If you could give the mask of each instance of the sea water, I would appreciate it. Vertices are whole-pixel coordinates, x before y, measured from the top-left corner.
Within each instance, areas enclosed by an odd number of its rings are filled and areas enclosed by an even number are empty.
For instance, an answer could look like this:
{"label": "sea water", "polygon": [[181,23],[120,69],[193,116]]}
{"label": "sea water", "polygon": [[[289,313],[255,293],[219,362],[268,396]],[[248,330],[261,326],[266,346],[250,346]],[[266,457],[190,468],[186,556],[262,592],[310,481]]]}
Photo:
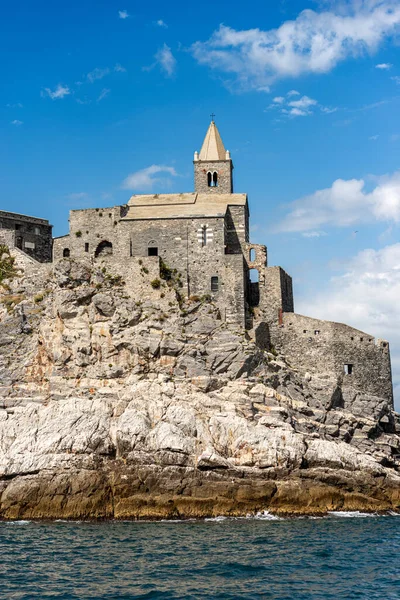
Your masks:
{"label": "sea water", "polygon": [[48,599],[205,599],[277,599],[284,600],[335,599],[400,599],[400,516],[371,516],[360,513],[334,513],[325,518],[279,519],[265,513],[255,518],[241,519],[216,518],[205,521],[159,522],[37,522],[21,521],[0,523],[0,598],[9,600]]}

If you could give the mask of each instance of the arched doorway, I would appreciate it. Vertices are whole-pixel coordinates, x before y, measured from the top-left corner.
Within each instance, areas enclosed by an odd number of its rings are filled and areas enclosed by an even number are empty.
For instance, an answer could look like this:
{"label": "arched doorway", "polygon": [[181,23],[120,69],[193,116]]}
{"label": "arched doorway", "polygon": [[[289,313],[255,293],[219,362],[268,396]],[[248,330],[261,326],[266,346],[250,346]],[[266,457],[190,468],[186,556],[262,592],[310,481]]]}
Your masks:
{"label": "arched doorway", "polygon": [[95,253],[95,258],[109,256],[113,254],[113,247],[112,243],[106,240],[103,240],[97,247]]}

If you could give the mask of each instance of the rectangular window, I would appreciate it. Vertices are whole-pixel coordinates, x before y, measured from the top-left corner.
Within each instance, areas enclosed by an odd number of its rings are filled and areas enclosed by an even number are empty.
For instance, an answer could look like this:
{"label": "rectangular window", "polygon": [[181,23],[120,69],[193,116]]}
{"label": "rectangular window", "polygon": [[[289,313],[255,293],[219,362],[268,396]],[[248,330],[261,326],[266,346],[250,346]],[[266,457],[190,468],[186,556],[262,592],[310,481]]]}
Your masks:
{"label": "rectangular window", "polygon": [[15,224],[15,230],[21,230],[21,225],[19,224]]}
{"label": "rectangular window", "polygon": [[212,278],[211,276],[211,291],[215,293],[218,292],[219,288],[219,280],[217,276],[213,276]]}
{"label": "rectangular window", "polygon": [[315,335],[319,335],[320,334],[320,330],[315,330],[314,333]]}
{"label": "rectangular window", "polygon": [[344,364],[344,373],[347,375],[352,375],[353,371],[353,365],[351,364]]}
{"label": "rectangular window", "polygon": [[35,249],[35,243],[27,241],[25,241],[24,246],[28,249],[33,249],[31,250]]}
{"label": "rectangular window", "polygon": [[39,227],[35,227],[35,233],[36,235],[40,235],[40,229]]}
{"label": "rectangular window", "polygon": [[89,252],[89,243],[86,242],[85,245],[85,252]]}
{"label": "rectangular window", "polygon": [[158,256],[158,247],[148,247],[148,256]]}

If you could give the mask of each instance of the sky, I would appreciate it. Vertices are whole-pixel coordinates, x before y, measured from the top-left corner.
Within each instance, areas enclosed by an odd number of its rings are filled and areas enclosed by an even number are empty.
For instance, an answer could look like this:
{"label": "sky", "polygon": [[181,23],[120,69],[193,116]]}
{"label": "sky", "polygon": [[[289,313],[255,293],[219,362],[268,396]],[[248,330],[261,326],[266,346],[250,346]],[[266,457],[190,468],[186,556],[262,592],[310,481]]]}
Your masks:
{"label": "sky", "polygon": [[293,276],[296,312],[349,324],[390,342],[397,405],[400,409],[400,110],[400,1],[384,0],[240,2],[236,0],[198,3],[120,0],[72,0],[68,3],[23,0],[3,3],[0,25],[0,53],[2,69],[0,84],[0,208],[50,219],[56,236],[67,233],[69,209],[109,206],[125,203],[133,193],[193,191],[193,152],[200,149],[212,113],[233,160],[235,191],[249,193],[253,242],[268,245],[269,265],[280,265]]}

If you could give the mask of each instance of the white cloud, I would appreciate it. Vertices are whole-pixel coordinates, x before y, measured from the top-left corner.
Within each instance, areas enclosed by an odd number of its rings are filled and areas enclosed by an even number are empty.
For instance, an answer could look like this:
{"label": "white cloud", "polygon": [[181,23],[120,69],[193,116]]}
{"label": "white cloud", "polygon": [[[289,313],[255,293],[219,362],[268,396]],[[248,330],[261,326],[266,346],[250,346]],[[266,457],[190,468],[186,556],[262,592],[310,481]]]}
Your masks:
{"label": "white cloud", "polygon": [[15,126],[21,126],[23,123],[24,122],[17,119],[16,119],[12,121],[11,120],[11,124]]}
{"label": "white cloud", "polygon": [[163,47],[156,53],[155,58],[157,62],[168,77],[171,77],[174,73],[176,69],[176,61],[169,46],[164,43]]}
{"label": "white cloud", "polygon": [[400,85],[400,76],[394,76],[390,78],[394,81],[395,81],[396,84]]}
{"label": "white cloud", "polygon": [[379,137],[379,134],[375,134],[377,135],[373,135],[368,138],[368,139],[372,141],[376,141]]}
{"label": "white cloud", "polygon": [[303,232],[302,235],[303,237],[310,238],[317,238],[322,237],[327,235],[326,232],[322,231],[312,231],[308,232]]}
{"label": "white cloud", "polygon": [[48,96],[49,97],[53,100],[57,99],[61,99],[71,94],[71,92],[68,86],[65,86],[61,84],[58,84],[56,88],[52,90],[49,88],[45,88],[45,89],[41,91],[41,96],[44,97]]}
{"label": "white cloud", "polygon": [[163,28],[168,28],[168,25],[161,19],[160,19],[156,21],[156,25]]}
{"label": "white cloud", "polygon": [[[272,104],[267,107],[267,110],[274,109],[279,109],[280,112],[288,117],[308,116],[314,114],[314,110],[318,108],[323,112],[329,114],[337,111],[337,108],[326,107],[319,104],[318,101],[305,95],[300,98],[297,97],[301,94],[295,90],[291,90],[285,96],[278,96],[273,99]],[[294,100],[294,97],[298,99]]]}
{"label": "white cloud", "polygon": [[296,303],[296,311],[302,314],[312,313],[314,317],[341,322],[345,322],[359,329],[380,338],[387,339],[391,345],[392,364],[395,383],[400,386],[400,329],[396,326],[400,321],[400,243],[387,246],[379,250],[367,249],[359,253],[347,263],[341,275],[333,277],[324,291],[309,298],[305,297]]}
{"label": "white cloud", "polygon": [[104,68],[96,68],[92,71],[88,73],[86,77],[89,82],[92,83],[97,80],[100,80],[106,76],[110,73],[110,69],[108,67]]}
{"label": "white cloud", "polygon": [[264,30],[257,29],[237,30],[222,24],[207,41],[193,43],[191,51],[198,62],[225,73],[233,75],[243,89],[258,89],[262,86],[267,86],[279,78],[291,78],[310,73],[328,73],[340,62],[352,56],[356,56],[376,51],[385,38],[397,33],[400,27],[400,6],[397,0],[360,0],[346,3],[347,9],[335,12],[331,10],[320,12],[308,9],[301,12],[295,20],[286,21],[278,29]]}
{"label": "white cloud", "polygon": [[130,16],[126,10],[119,10],[118,13],[120,19],[125,19],[129,17]]}
{"label": "white cloud", "polygon": [[375,68],[382,70],[389,70],[393,65],[389,63],[380,63],[375,65]]}
{"label": "white cloud", "polygon": [[289,205],[290,209],[288,214],[278,226],[276,230],[283,231],[300,232],[317,230],[324,225],[329,226],[347,227],[357,223],[378,221],[395,222],[400,222],[400,170],[389,176],[376,178],[376,186],[371,191],[367,191],[365,181],[361,179],[343,180],[338,178],[330,188],[319,190],[308,196],[299,199]]}
{"label": "white cloud", "polygon": [[23,108],[23,104],[19,102],[17,103],[8,103],[6,106],[6,107],[11,108]]}
{"label": "white cloud", "polygon": [[[170,176],[174,177],[178,176],[176,170],[172,167],[161,165],[152,165],[148,167],[131,174],[123,181],[122,188],[134,191],[143,191],[151,190],[158,185],[168,185]],[[164,176],[159,177],[160,174],[164,174]]]}
{"label": "white cloud", "polygon": [[106,88],[103,88],[100,94],[97,99],[97,102],[99,102],[105,98],[109,95],[111,90]]}
{"label": "white cloud", "polygon": [[85,192],[78,192],[76,193],[71,193],[65,196],[69,200],[82,200],[87,198],[88,196],[89,195]]}
{"label": "white cloud", "polygon": [[114,71],[117,72],[126,72],[127,69],[120,64],[118,62],[114,67]]}

